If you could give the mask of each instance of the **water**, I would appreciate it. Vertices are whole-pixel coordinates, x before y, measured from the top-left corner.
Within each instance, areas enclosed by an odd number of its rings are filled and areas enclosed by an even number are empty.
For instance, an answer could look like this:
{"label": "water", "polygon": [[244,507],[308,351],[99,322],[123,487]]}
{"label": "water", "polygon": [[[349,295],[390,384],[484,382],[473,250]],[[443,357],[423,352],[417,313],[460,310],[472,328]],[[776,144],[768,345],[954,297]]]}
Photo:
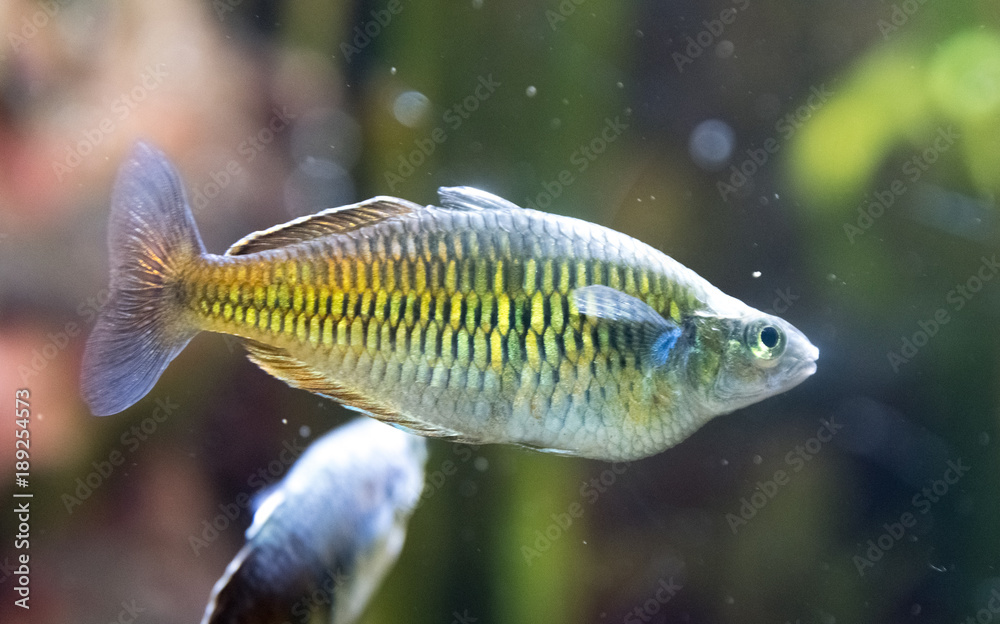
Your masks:
{"label": "water", "polygon": [[[354,415],[334,403],[288,388],[247,363],[238,341],[202,335],[173,363],[149,398],[113,418],[89,416],[76,391],[82,345],[106,290],[105,226],[113,173],[135,138],[157,142],[178,163],[207,248],[215,253],[249,232],[322,208],[384,194],[430,204],[438,186],[473,185],[513,201],[601,223],[659,248],[735,297],[793,322],[821,349],[817,373],[796,389],[714,420],[678,447],[644,461],[608,464],[502,448],[431,442],[425,487],[398,564],[367,608],[363,622],[599,622],[824,623],[992,621],[1000,547],[996,432],[1000,289],[995,210],[1000,183],[1000,21],[988,0],[916,3],[664,2],[460,3],[204,3],[197,11],[179,0],[151,3],[11,4],[0,24],[0,149],[0,387],[8,399],[20,388],[30,389],[30,552],[4,540],[0,562],[30,553],[29,577],[0,565],[0,621],[27,622],[10,589],[29,578],[32,622],[198,621],[215,581],[242,545],[253,496],[288,473],[298,449]],[[14,435],[5,435],[0,465],[15,466]],[[0,514],[1,535],[18,535],[20,520]]]}

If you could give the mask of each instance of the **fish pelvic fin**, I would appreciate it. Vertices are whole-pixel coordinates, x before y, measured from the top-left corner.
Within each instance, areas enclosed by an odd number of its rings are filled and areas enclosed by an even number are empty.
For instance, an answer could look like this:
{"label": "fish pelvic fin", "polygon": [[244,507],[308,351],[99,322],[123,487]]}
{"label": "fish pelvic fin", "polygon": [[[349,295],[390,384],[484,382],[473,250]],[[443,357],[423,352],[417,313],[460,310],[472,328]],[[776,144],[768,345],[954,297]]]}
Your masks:
{"label": "fish pelvic fin", "polygon": [[169,363],[199,331],[183,312],[179,297],[184,269],[204,254],[204,248],[185,198],[179,176],[161,151],[141,141],[135,145],[127,160],[120,168],[113,192],[108,235],[111,274],[108,299],[97,320],[84,351],[80,391],[94,414],[101,416],[118,413],[134,404],[149,392]]}

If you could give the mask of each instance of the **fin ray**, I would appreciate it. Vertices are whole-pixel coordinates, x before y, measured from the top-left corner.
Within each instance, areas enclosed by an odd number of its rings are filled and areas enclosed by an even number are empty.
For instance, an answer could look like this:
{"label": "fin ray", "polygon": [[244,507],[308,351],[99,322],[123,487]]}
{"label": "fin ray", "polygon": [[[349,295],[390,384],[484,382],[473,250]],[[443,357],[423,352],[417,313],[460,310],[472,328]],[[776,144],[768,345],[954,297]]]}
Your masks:
{"label": "fin ray", "polygon": [[328,209],[312,215],[308,215],[249,235],[233,244],[227,251],[225,255],[245,255],[271,249],[275,249],[330,235],[346,233],[394,217],[411,213],[423,208],[418,205],[402,199],[385,196],[379,196],[368,200],[347,206]]}
{"label": "fin ray", "polygon": [[609,321],[615,323],[626,323],[638,325],[642,329],[640,353],[646,366],[654,368],[665,364],[670,353],[682,333],[681,328],[673,322],[665,318],[650,306],[639,299],[610,287],[601,285],[591,285],[572,290],[571,298],[580,314]]}
{"label": "fin ray", "polygon": [[462,186],[460,187],[439,187],[438,192],[442,206],[449,209],[470,211],[486,209],[497,209],[502,210],[521,209],[517,205],[501,197],[473,187]]}
{"label": "fin ray", "polygon": [[360,412],[403,430],[414,434],[470,443],[476,443],[475,439],[467,437],[456,431],[412,419],[391,405],[377,401],[366,395],[353,390],[330,379],[328,375],[291,355],[287,350],[251,340],[246,340],[245,345],[248,351],[248,358],[268,373],[294,387],[325,396],[342,404],[348,409]]}
{"label": "fin ray", "polygon": [[137,402],[150,391],[171,360],[182,350],[198,330],[187,321],[178,306],[176,296],[183,268],[203,254],[204,250],[178,176],[162,152],[140,141],[120,169],[113,192],[108,237],[111,271],[109,300],[101,312],[85,347],[81,377],[81,393],[94,414],[102,416],[120,412]]}

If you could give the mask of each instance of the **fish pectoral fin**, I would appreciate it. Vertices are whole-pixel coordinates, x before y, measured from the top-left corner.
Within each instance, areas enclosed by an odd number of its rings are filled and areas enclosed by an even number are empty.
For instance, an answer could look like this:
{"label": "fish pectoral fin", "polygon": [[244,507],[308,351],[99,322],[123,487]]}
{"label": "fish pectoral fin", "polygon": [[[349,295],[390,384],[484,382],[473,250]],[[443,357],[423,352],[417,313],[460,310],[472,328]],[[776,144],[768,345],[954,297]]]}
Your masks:
{"label": "fish pectoral fin", "polygon": [[571,293],[571,300],[580,315],[601,319],[614,323],[625,323],[639,330],[639,342],[638,349],[644,365],[648,367],[656,367],[664,365],[682,333],[681,328],[672,321],[664,317],[643,301],[613,288],[601,285],[591,285],[575,289]]}
{"label": "fish pectoral fin", "polygon": [[439,187],[438,193],[442,207],[451,209],[468,211],[472,210],[493,209],[508,210],[521,208],[515,204],[491,193],[472,187],[462,186],[460,187]]}
{"label": "fish pectoral fin", "polygon": [[330,235],[346,233],[390,218],[415,212],[424,208],[419,205],[402,199],[386,196],[379,196],[362,202],[346,206],[328,209],[315,214],[299,218],[247,236],[234,244],[227,250],[226,255],[244,255],[272,249],[276,249]]}
{"label": "fish pectoral fin", "polygon": [[386,405],[375,402],[359,393],[333,381],[321,371],[289,354],[287,350],[251,340],[244,340],[248,353],[248,358],[268,373],[294,387],[325,396],[358,410],[363,411],[381,420],[395,422],[401,417],[395,410]]}

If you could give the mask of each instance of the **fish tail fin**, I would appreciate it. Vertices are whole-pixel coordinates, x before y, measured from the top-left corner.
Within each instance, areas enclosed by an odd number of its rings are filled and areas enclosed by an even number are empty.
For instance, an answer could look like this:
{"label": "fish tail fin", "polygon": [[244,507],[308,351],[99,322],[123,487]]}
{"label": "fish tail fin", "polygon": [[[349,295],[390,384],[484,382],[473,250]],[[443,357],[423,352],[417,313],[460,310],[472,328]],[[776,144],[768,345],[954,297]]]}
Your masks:
{"label": "fish tail fin", "polygon": [[169,363],[199,330],[185,314],[179,300],[184,270],[204,254],[204,248],[185,198],[179,177],[163,153],[150,145],[139,142],[119,171],[113,193],[108,235],[111,274],[108,300],[101,312],[87,343],[83,357],[81,381],[82,395],[95,415],[115,414],[131,406],[149,392]]}

